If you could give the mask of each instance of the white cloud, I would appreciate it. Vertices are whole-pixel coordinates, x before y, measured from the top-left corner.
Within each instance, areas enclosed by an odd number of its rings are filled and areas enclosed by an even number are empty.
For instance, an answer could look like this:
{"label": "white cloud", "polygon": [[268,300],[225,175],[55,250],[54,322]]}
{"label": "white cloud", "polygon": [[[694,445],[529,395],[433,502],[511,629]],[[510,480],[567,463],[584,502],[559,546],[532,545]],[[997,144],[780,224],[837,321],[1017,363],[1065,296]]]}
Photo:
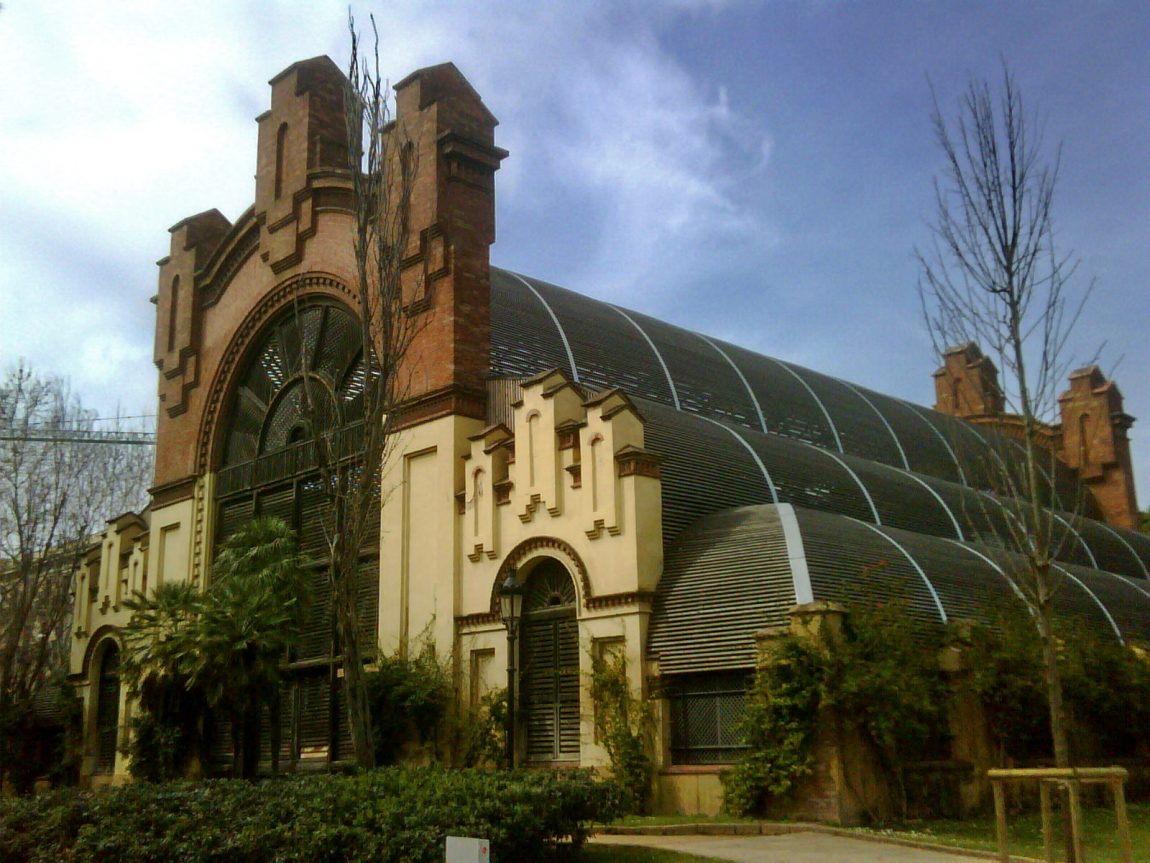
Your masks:
{"label": "white cloud", "polygon": [[[0,237],[0,311],[5,319],[1,361],[23,355],[71,378],[87,398],[110,406],[126,392],[152,398],[150,295],[155,291],[153,262],[167,252],[166,227],[185,216],[214,206],[233,219],[251,202],[255,153],[255,115],[267,107],[267,79],[296,60],[327,52],[340,64],[346,52],[346,6],[342,3],[200,2],[194,8],[144,2],[77,4],[54,0],[26,4],[15,0],[0,13],[0,74],[10,83],[0,94],[0,113],[5,119],[5,158],[0,161],[0,208],[26,223]],[[579,249],[564,235],[538,235],[520,244],[534,260],[559,262],[539,273],[626,303],[637,287],[671,296],[680,290],[708,245],[745,240],[765,228],[736,195],[741,175],[761,170],[770,154],[769,137],[741,116],[724,91],[704,92],[663,48],[648,20],[705,12],[711,4],[681,4],[672,11],[652,2],[620,5],[494,2],[475,15],[463,4],[409,0],[378,9],[382,60],[393,80],[420,66],[453,59],[503,121],[497,139],[513,152],[500,175],[500,212],[507,224],[530,225],[538,217],[582,224]],[[363,30],[371,7],[354,10]]]}
{"label": "white cloud", "polygon": [[503,122],[498,141],[512,152],[500,174],[501,218],[546,224],[563,221],[576,232],[541,236],[496,251],[526,262],[547,261],[548,270],[533,272],[621,302],[633,302],[638,288],[656,303],[668,300],[687,285],[713,246],[755,242],[765,247],[775,232],[738,195],[741,183],[765,167],[770,155],[770,136],[732,106],[724,91],[705,92],[662,46],[647,21],[652,10],[669,15],[659,4],[632,4],[628,11],[600,5],[498,4],[479,20],[470,22],[464,38],[456,42],[458,62]]}
{"label": "white cloud", "polygon": [[[830,372],[905,394],[929,389],[928,351],[912,345],[906,314],[888,321],[886,308],[913,304],[913,273],[906,260],[920,224],[907,208],[913,189],[928,188],[931,166],[915,163],[902,90],[890,90],[928,54],[934,69],[976,69],[991,40],[955,39],[953,26],[903,39],[915,16],[890,16],[844,43],[841,24],[859,13],[831,6],[798,22],[785,6],[702,0],[619,0],[615,2],[393,0],[354,8],[362,28],[377,10],[384,72],[394,80],[423,65],[454,60],[501,120],[496,141],[511,151],[498,176],[499,263]],[[342,66],[347,45],[345,0],[200,0],[194,7],[148,0],[77,3],[66,0],[4,0],[0,31],[0,368],[26,355],[42,370],[67,374],[86,401],[107,407],[151,402],[156,384],[151,352],[155,260],[167,253],[167,226],[212,206],[234,219],[252,202],[257,116],[268,106],[268,79],[296,60],[326,53]],[[1076,246],[1097,258],[1108,296],[1098,316],[1128,357],[1120,379],[1130,413],[1150,415],[1133,371],[1147,355],[1132,323],[1145,318],[1143,258],[1137,256],[1140,222],[1129,190],[1138,188],[1145,160],[1121,142],[1139,141],[1138,111],[1100,111],[1097,94],[1138,92],[1146,59],[1133,50],[1121,54],[1136,73],[1114,81],[1091,70],[1109,66],[1078,30],[1104,16],[1095,12],[1070,29],[1066,44],[1090,65],[1054,64],[1058,88],[1035,94],[1102,133],[1077,139],[1087,204],[1075,204],[1075,176],[1065,173],[1060,206],[1094,232]],[[734,20],[756,29],[730,34],[731,45],[767,40],[788,27],[778,52],[795,70],[749,51],[736,66],[710,56]],[[1025,68],[1046,68],[1050,53],[1042,44],[1018,49]],[[969,19],[969,32],[995,31],[997,14]],[[919,18],[935,23],[969,18],[934,7]],[[756,115],[739,97],[769,92],[753,110],[778,110],[778,116]],[[878,69],[858,81],[845,70]],[[833,54],[798,49],[834,45]],[[1051,12],[1046,27],[1066,19]]]}

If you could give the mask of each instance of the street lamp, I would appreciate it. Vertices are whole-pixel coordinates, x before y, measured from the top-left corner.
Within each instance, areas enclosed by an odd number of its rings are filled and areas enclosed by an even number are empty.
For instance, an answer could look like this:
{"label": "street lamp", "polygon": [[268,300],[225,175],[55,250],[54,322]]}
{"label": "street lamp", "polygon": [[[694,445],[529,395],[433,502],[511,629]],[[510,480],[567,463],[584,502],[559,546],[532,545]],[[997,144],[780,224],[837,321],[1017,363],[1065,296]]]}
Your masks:
{"label": "street lamp", "polygon": [[515,696],[516,643],[524,596],[524,585],[517,580],[517,568],[512,567],[499,589],[502,620],[507,629],[508,647],[507,672],[508,679],[507,690],[506,756],[508,768],[515,768],[515,744],[514,739],[516,694]]}

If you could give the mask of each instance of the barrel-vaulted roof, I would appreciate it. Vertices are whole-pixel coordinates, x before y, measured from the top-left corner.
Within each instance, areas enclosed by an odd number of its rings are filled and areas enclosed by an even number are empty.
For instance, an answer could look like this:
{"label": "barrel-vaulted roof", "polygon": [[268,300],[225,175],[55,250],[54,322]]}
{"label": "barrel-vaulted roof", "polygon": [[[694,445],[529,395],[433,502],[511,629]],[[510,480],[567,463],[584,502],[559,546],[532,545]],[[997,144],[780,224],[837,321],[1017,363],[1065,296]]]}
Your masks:
{"label": "barrel-vaulted roof", "polygon": [[[846,454],[919,473],[978,487],[989,484],[990,478],[980,475],[981,465],[993,463],[996,448],[1007,452],[1017,444],[1007,440],[994,440],[987,429],[878,392],[712,338],[534,279],[494,268],[491,275],[492,374],[496,377],[525,377],[553,367],[561,370],[589,391],[623,388],[629,395],[770,434],[797,439],[837,454]],[[1061,498],[1070,501],[1076,496],[1073,472],[1061,467],[1055,481]]]}
{"label": "barrel-vaulted roof", "polygon": [[[1017,461],[1017,443],[970,423],[509,271],[491,270],[491,376],[514,379],[557,368],[588,392],[619,388],[628,393],[644,420],[646,447],[661,456],[663,520],[666,561],[652,617],[649,651],[669,674],[753,667],[756,630],[785,623],[791,605],[812,600],[905,602],[909,613],[927,622],[993,618],[1015,594],[1008,576],[1020,565],[1007,551],[1009,504],[994,493],[996,474]],[[1052,545],[1067,585],[1058,598],[1059,613],[1084,619],[1099,631],[1150,644],[1150,538],[1069,512],[1080,492],[1074,472],[1058,464],[1048,486],[1055,533]]]}
{"label": "barrel-vaulted roof", "polygon": [[[662,457],[664,537],[670,541],[701,516],[734,506],[770,503],[788,503],[811,510],[843,514],[877,526],[897,528],[927,535],[994,546],[1009,545],[1009,512],[996,496],[955,482],[814,446],[797,439],[782,437],[674,409],[647,399],[633,400],[644,420],[646,446]],[[1109,571],[1146,583],[1150,537],[1053,509],[1053,548],[1057,558],[1067,563]]]}
{"label": "barrel-vaulted roof", "polygon": [[[823,600],[844,604],[899,601],[908,615],[925,624],[943,625],[958,620],[992,623],[1008,608],[1025,615],[1024,607],[1015,598],[1011,577],[1022,563],[1017,556],[998,548],[875,525],[846,516],[779,504],[724,509],[702,518],[682,533],[669,549],[652,616],[648,651],[665,675],[755,667],[755,633],[788,624],[788,611],[794,604]],[[1084,621],[1093,631],[1125,641],[1150,642],[1150,583],[1065,563],[1057,568],[1066,578],[1055,600],[1058,616]]]}
{"label": "barrel-vaulted roof", "polygon": [[[496,377],[526,377],[556,367],[587,390],[622,389],[635,399],[647,421],[648,445],[664,457],[664,536],[668,541],[698,517],[734,505],[788,502],[811,509],[838,512],[872,522],[946,537],[994,543],[1007,534],[1006,515],[992,494],[997,465],[1011,462],[1017,444],[984,428],[784,361],[773,359],[537,280],[492,268],[492,374]],[[1057,516],[1055,543],[1058,556],[1066,561],[1145,579],[1150,575],[1150,538],[1069,513],[1079,493],[1073,472],[1059,465],[1051,502]]]}

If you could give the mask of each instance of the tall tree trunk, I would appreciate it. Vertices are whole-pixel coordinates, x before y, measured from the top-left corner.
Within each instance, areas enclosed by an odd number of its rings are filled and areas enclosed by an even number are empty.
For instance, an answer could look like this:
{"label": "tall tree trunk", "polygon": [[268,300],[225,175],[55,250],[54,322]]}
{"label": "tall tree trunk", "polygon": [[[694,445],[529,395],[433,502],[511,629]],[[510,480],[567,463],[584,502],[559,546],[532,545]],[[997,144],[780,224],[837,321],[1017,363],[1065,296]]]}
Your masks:
{"label": "tall tree trunk", "polygon": [[245,737],[243,727],[243,709],[233,706],[229,712],[232,749],[231,778],[241,778],[243,766]]}
{"label": "tall tree trunk", "polygon": [[261,731],[260,726],[260,701],[254,693],[248,697],[243,714],[243,744],[242,773],[244,779],[251,779],[256,777],[259,764]]}
{"label": "tall tree trunk", "polygon": [[[369,769],[375,767],[375,751],[370,718],[370,709],[366,697],[366,681],[359,635],[356,582],[358,578],[358,567],[345,560],[341,563],[343,572],[334,579],[333,587],[337,609],[336,619],[339,653],[342,658],[343,682],[341,687],[347,710],[347,718],[355,762],[360,768]],[[354,563],[358,564],[358,555]]]}
{"label": "tall tree trunk", "polygon": [[1063,694],[1058,658],[1057,640],[1053,628],[1053,603],[1047,602],[1040,611],[1039,628],[1042,646],[1046,687],[1054,758],[1057,767],[1069,767],[1071,763],[1067,729],[1065,724]]}

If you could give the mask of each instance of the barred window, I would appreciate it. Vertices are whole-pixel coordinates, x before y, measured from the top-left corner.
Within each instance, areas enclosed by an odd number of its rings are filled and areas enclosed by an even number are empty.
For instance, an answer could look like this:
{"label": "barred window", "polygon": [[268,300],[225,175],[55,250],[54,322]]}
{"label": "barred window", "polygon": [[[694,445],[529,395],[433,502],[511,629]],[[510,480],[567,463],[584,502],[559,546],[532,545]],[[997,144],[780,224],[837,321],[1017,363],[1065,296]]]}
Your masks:
{"label": "barred window", "polygon": [[739,733],[739,725],[744,714],[749,677],[746,671],[687,678],[675,682],[668,688],[671,713],[671,745],[672,763],[682,765],[731,763],[739,759],[745,747]]}

